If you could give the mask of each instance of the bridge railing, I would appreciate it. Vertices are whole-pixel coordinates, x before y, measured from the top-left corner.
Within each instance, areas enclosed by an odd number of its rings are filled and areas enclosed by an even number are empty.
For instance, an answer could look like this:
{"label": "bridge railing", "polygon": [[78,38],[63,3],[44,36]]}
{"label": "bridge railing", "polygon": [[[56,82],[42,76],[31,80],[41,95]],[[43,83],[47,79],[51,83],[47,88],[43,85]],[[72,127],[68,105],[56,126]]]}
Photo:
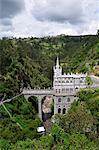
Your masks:
{"label": "bridge railing", "polygon": [[40,89],[39,91],[39,89],[37,90],[33,89],[35,90],[30,89],[28,90],[23,90],[22,94],[35,94],[33,95],[37,94],[35,95],[39,94],[38,95],[42,94],[43,96],[43,94],[47,95],[48,94],[52,94],[53,92],[53,90],[44,89]]}

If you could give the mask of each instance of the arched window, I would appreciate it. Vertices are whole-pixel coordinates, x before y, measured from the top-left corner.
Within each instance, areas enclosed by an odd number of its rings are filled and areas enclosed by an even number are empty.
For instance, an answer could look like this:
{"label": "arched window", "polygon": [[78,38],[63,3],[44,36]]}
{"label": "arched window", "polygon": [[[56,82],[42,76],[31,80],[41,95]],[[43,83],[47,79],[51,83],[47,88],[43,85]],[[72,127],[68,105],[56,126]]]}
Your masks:
{"label": "arched window", "polygon": [[66,82],[67,83],[69,83],[68,79]]}
{"label": "arched window", "polygon": [[63,93],[65,93],[65,89],[63,87],[62,92]]}
{"label": "arched window", "polygon": [[61,109],[59,107],[58,109],[58,113],[61,113]]}
{"label": "arched window", "polygon": [[70,88],[70,92],[74,91],[72,90],[74,89]]}
{"label": "arched window", "polygon": [[80,83],[83,83],[82,79],[81,81],[80,79]]}
{"label": "arched window", "polygon": [[66,89],[67,93],[69,90],[70,89]]}
{"label": "arched window", "polygon": [[70,102],[70,98],[67,98],[67,102]]}
{"label": "arched window", "polygon": [[63,109],[63,114],[67,113],[66,112],[66,109],[64,107]]}
{"label": "arched window", "polygon": [[61,102],[61,98],[58,98],[58,102]]}

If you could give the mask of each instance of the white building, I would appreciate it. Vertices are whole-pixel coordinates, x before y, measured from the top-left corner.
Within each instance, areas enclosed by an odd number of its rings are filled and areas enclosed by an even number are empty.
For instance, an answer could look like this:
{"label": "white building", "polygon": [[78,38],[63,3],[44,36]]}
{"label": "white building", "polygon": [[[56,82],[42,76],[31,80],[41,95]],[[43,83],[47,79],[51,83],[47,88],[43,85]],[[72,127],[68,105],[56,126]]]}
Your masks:
{"label": "white building", "polygon": [[54,68],[53,86],[54,94],[54,114],[59,113],[65,114],[73,101],[77,99],[77,97],[75,97],[76,92],[80,89],[85,88],[87,87],[86,80],[86,74],[71,74],[73,73],[69,74],[62,74],[62,68],[59,64],[59,60],[57,56],[56,66]]}
{"label": "white building", "polygon": [[87,87],[86,78],[86,74],[62,74],[62,68],[59,64],[59,60],[57,56],[56,66],[54,68],[53,86],[53,89],[24,89],[22,93],[28,102],[29,97],[34,96],[36,96],[38,99],[38,108],[39,116],[41,119],[42,121],[42,108],[43,110],[42,104],[42,100],[45,96],[48,97],[48,96],[52,97],[53,100],[54,98],[54,114],[58,113],[65,114],[68,110],[68,109],[73,101],[76,100],[77,100],[76,94],[79,89],[85,88]]}

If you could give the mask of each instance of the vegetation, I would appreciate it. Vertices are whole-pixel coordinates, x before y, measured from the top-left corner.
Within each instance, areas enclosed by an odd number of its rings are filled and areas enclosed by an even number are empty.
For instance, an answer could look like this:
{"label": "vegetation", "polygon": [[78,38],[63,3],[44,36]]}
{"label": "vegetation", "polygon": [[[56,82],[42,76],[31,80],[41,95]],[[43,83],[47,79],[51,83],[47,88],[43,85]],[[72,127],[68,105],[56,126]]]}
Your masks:
{"label": "vegetation", "polygon": [[[56,114],[54,118],[55,123],[53,125],[52,129],[50,133],[45,135],[38,135],[35,130],[37,126],[41,125],[40,121],[37,118],[37,116],[33,115],[33,108],[31,109],[30,101],[29,103],[28,103],[21,99],[13,102],[13,107],[12,104],[7,104],[8,109],[14,108],[12,110],[14,111],[12,116],[16,116],[15,112],[18,111],[17,114],[18,120],[15,120],[22,125],[22,129],[21,130],[14,121],[7,118],[6,113],[2,114],[4,118],[1,119],[1,127],[0,131],[1,135],[0,144],[2,150],[8,150],[6,149],[17,150],[23,149],[30,150],[35,149],[46,150],[46,149],[50,150],[50,149],[54,150],[58,149],[65,150],[63,149],[69,150],[67,149],[73,150],[71,149],[79,150],[77,149],[86,150],[88,149],[93,150],[98,150],[99,148],[99,96],[99,89],[86,89],[79,92],[78,92],[77,96],[79,96],[79,99],[72,104],[67,114],[64,115]],[[17,109],[14,109],[19,102],[20,106],[17,106]],[[16,106],[13,108],[14,104]]]}
{"label": "vegetation", "polygon": [[86,81],[89,86],[93,84],[93,83],[92,79],[88,76],[86,77]]}
{"label": "vegetation", "polygon": [[[63,68],[65,73],[70,72],[81,72],[90,74],[92,72],[98,76],[99,70],[95,68],[99,67],[99,35],[77,36],[69,36],[61,35],[55,37],[35,38],[31,37],[31,38],[18,39],[14,38],[12,39],[4,38],[0,40],[0,99],[5,99],[10,98],[22,92],[23,88],[44,88],[52,87],[52,68],[55,63],[55,59],[58,54],[61,64]],[[75,101],[66,115],[55,115],[55,122],[50,133],[51,134],[41,135],[37,133],[37,127],[42,125],[42,123],[38,117],[37,112],[37,98],[30,98],[28,102],[21,96],[4,105],[6,107],[0,106],[0,150],[33,150],[31,149],[39,150],[37,149],[43,150],[50,149],[54,150],[58,149],[65,150],[63,149],[70,150],[76,149],[85,150],[89,149],[92,150],[98,150],[99,126],[99,89],[89,89],[85,90],[81,90],[77,95],[79,97],[78,101]],[[88,76],[86,79],[90,87],[92,83],[91,79]],[[6,112],[5,107],[7,110]]]}
{"label": "vegetation", "polygon": [[69,36],[62,35],[54,37],[36,38],[31,37],[31,38],[18,39],[14,38],[12,39],[4,38],[0,40],[0,92],[1,98],[5,92],[8,97],[15,95],[20,92],[21,92],[24,87],[39,88],[37,87],[43,88],[43,87],[47,88],[52,86],[52,68],[55,63],[56,56],[58,55],[60,59],[61,64],[65,73],[72,72],[84,72],[82,73],[89,72],[87,73],[94,72],[98,75],[98,71],[94,71],[95,67],[99,65],[99,39],[98,35],[78,36]]}

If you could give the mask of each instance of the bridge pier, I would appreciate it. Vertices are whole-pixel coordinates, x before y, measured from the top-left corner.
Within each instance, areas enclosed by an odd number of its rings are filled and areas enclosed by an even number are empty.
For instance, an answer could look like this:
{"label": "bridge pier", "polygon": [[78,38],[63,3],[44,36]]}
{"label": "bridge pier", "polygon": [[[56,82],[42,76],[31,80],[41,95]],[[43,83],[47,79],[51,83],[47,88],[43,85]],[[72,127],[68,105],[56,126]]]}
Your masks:
{"label": "bridge pier", "polygon": [[[38,116],[42,122],[42,100],[43,96],[36,96],[38,100]],[[28,103],[28,97],[29,99],[30,95],[24,95],[25,98]]]}
{"label": "bridge pier", "polygon": [[54,96],[53,99],[54,97],[54,116],[57,112],[58,114],[56,106],[57,104],[56,100],[58,99]]}
{"label": "bridge pier", "polygon": [[27,90],[23,90],[22,94],[23,94],[27,102],[28,102],[29,97],[35,96],[36,98],[37,96],[38,102],[38,115],[41,121],[42,121],[42,99],[46,96],[52,96],[53,95],[53,91],[51,90],[45,90],[47,89],[39,90],[34,90],[30,89],[32,90],[25,89]]}
{"label": "bridge pier", "polygon": [[42,122],[42,99],[39,95],[38,98],[38,113],[39,117],[41,120]]}

